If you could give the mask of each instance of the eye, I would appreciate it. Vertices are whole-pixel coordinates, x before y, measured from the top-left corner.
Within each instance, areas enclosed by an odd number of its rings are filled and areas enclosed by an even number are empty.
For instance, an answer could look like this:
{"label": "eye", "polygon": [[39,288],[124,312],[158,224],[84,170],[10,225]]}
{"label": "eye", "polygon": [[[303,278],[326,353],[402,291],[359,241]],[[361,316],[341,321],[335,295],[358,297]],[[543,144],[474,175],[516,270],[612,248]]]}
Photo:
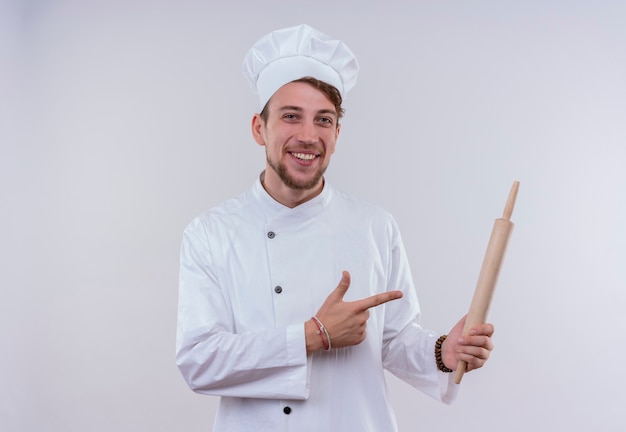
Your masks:
{"label": "eye", "polygon": [[333,123],[333,119],[330,117],[320,117],[318,120],[320,123],[326,126],[331,126]]}
{"label": "eye", "polygon": [[292,113],[285,113],[282,118],[289,121],[293,121],[298,119],[298,117],[296,114]]}

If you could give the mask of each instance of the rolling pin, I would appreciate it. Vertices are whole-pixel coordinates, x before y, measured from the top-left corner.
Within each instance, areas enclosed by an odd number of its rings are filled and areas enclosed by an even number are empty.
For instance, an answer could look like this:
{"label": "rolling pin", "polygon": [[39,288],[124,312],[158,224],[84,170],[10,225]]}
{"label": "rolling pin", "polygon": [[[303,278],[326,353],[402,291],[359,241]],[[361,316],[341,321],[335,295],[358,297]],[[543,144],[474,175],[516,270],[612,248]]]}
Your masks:
{"label": "rolling pin", "polygon": [[[512,186],[506,203],[502,217],[495,220],[474,293],[466,319],[463,331],[463,335],[467,335],[471,327],[486,322],[487,317],[505,252],[514,225],[510,220],[513,210],[519,187],[519,182],[515,181]],[[456,385],[460,383],[466,370],[467,364],[464,360],[460,360],[457,365],[455,380]]]}

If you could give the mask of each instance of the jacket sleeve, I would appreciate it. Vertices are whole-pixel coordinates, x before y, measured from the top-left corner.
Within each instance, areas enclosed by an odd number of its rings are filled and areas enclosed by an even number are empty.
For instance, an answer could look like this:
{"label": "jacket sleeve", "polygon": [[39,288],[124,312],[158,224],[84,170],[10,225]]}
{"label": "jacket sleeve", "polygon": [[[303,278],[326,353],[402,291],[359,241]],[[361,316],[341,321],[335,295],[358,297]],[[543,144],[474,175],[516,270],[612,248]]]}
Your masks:
{"label": "jacket sleeve", "polygon": [[388,371],[417,389],[435,399],[448,404],[453,402],[456,398],[459,386],[454,383],[453,374],[440,372],[437,368],[434,356],[434,345],[439,335],[432,331],[423,328],[420,324],[420,310],[406,253],[395,220],[391,226],[391,240],[388,290],[403,290],[403,301],[386,303],[385,320],[385,326],[383,336],[383,365]]}
{"label": "jacket sleeve", "polygon": [[192,390],[199,393],[226,396],[273,399],[304,399],[308,398],[307,359],[303,324],[296,324],[275,328],[260,328],[256,331],[236,333],[232,312],[226,303],[213,263],[212,255],[204,235],[198,235],[198,224],[192,224],[185,230],[181,248],[179,297],[176,348],[176,363],[184,378]]}

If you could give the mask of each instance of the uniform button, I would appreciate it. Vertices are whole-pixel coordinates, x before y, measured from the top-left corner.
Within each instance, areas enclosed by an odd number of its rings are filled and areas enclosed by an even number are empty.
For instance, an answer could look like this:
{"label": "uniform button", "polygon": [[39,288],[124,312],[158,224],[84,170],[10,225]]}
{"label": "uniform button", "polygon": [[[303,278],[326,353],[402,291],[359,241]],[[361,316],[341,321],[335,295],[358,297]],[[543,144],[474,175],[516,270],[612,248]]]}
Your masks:
{"label": "uniform button", "polygon": [[283,290],[281,286],[276,286],[274,289],[275,293],[280,294]]}
{"label": "uniform button", "polygon": [[284,407],[283,412],[288,415],[290,414],[292,410],[291,409],[289,406],[285,406],[287,407]]}
{"label": "uniform button", "polygon": [[269,231],[267,234],[267,237],[271,239],[273,239],[275,237],[275,233],[273,231]]}

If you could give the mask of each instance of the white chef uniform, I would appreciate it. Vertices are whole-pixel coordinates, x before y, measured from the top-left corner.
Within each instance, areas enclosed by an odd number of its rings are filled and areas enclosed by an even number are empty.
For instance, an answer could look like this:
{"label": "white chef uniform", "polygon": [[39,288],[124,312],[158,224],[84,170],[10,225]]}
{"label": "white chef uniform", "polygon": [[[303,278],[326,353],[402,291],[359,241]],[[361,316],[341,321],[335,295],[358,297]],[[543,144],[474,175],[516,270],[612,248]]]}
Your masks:
{"label": "white chef uniform", "polygon": [[[292,209],[274,201],[258,179],[251,190],[200,215],[185,230],[182,246],[177,344],[177,364],[190,387],[200,394],[222,395],[215,423],[215,432],[269,431],[391,432],[397,430],[387,393],[383,368],[432,397],[448,403],[454,399],[458,388],[451,375],[437,371],[433,351],[438,335],[419,326],[420,312],[409,266],[396,222],[385,210],[345,194],[327,183],[319,196]],[[351,283],[344,301],[361,299],[384,291],[402,290],[404,297],[370,309],[366,339],[359,345],[306,354],[304,322],[311,318],[338,283],[344,269],[351,273]]]}

